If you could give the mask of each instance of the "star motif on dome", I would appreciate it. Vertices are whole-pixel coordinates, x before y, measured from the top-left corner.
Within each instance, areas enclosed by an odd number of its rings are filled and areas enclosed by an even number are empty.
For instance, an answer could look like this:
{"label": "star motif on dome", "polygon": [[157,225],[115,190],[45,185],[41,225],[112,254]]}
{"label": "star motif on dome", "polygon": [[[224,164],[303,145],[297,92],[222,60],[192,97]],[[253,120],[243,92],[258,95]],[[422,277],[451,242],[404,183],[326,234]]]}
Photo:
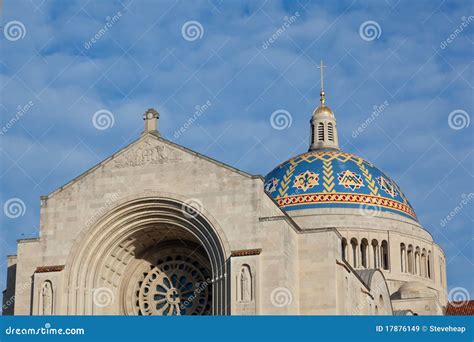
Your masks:
{"label": "star motif on dome", "polygon": [[294,183],[293,187],[306,191],[309,189],[313,188],[314,186],[319,184],[319,175],[315,173],[308,170],[307,170],[295,176]]}
{"label": "star motif on dome", "polygon": [[[358,156],[340,151],[325,151],[314,150],[294,157],[279,165],[265,177],[265,190],[278,204],[285,211],[320,208],[340,208],[353,207],[358,204],[378,206],[384,210],[417,220],[416,214],[400,188],[396,183],[373,164]],[[277,185],[273,183],[272,178],[277,178]]]}
{"label": "star motif on dome", "polygon": [[398,193],[393,183],[387,179],[381,176],[380,176],[376,178],[379,185],[383,191],[384,191],[392,197],[392,198],[396,196]]}
{"label": "star motif on dome", "polygon": [[267,180],[264,185],[264,188],[266,192],[271,194],[272,193],[275,191],[279,181],[277,178],[272,178],[268,180]]}
{"label": "star motif on dome", "polygon": [[357,174],[349,170],[345,170],[337,174],[338,175],[339,185],[341,185],[352,190],[353,191],[360,188],[360,187],[364,186],[362,178],[360,174]]}

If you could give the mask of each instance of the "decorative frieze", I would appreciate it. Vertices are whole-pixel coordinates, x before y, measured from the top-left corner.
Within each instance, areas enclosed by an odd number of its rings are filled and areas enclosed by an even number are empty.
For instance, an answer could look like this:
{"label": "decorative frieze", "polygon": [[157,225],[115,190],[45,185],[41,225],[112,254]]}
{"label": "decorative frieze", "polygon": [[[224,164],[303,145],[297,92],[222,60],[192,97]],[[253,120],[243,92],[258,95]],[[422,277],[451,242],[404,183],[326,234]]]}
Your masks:
{"label": "decorative frieze", "polygon": [[120,155],[113,160],[113,167],[118,168],[135,167],[150,164],[155,164],[155,165],[175,162],[180,161],[180,157],[175,152],[163,145],[156,144],[154,140],[150,138],[146,138],[136,146]]}

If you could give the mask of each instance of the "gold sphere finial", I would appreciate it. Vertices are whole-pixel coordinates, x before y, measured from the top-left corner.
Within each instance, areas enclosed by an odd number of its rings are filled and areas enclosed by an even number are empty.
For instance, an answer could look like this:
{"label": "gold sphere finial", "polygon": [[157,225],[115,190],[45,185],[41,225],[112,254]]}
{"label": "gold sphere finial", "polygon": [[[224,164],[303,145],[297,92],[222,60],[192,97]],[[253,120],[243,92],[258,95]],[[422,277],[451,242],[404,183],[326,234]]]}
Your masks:
{"label": "gold sphere finial", "polygon": [[325,104],[325,94],[324,90],[321,90],[320,95],[320,100],[321,106],[324,106]]}

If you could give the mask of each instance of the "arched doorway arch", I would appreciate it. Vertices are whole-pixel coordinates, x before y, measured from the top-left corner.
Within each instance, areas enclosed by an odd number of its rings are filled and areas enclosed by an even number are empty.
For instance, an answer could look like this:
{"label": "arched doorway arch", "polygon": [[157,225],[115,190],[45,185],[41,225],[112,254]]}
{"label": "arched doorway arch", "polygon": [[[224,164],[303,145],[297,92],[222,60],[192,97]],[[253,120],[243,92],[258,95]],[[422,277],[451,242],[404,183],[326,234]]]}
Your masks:
{"label": "arched doorway arch", "polygon": [[[92,226],[79,234],[69,256],[66,267],[67,314],[89,315],[98,314],[127,314],[123,300],[135,300],[123,294],[123,282],[129,274],[131,265],[136,264],[165,243],[176,242],[174,247],[187,248],[192,245],[198,246],[199,253],[207,259],[211,283],[209,288],[212,293],[211,314],[224,315],[230,313],[229,289],[227,278],[228,271],[229,245],[222,230],[214,219],[205,210],[195,211],[187,204],[185,199],[152,194],[148,194],[137,197],[126,198],[95,222]],[[189,264],[197,261],[193,259]]]}

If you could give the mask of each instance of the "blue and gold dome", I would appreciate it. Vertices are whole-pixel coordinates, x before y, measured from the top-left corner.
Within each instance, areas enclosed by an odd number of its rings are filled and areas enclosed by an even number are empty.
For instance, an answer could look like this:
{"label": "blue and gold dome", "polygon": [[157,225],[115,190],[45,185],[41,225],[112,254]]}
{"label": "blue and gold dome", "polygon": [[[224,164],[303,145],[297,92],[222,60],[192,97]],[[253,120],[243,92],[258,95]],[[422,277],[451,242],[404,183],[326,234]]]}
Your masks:
{"label": "blue and gold dome", "polygon": [[286,211],[313,208],[353,208],[372,209],[378,211],[389,211],[416,220],[416,214],[405,196],[396,183],[371,163],[355,155],[338,151],[315,151],[304,153],[289,160],[278,166],[265,177],[265,190],[271,197],[275,199],[281,208]]}
{"label": "blue and gold dome", "polygon": [[339,146],[335,115],[325,103],[325,93],[323,87],[323,66],[321,61],[321,81],[320,104],[314,111],[310,123],[310,143],[309,152],[297,156],[279,165],[265,177],[265,190],[279,205],[285,211],[313,208],[360,208],[365,215],[371,212],[385,211],[395,213],[417,221],[415,212],[405,196],[395,182],[371,163],[355,155],[341,152]]}

